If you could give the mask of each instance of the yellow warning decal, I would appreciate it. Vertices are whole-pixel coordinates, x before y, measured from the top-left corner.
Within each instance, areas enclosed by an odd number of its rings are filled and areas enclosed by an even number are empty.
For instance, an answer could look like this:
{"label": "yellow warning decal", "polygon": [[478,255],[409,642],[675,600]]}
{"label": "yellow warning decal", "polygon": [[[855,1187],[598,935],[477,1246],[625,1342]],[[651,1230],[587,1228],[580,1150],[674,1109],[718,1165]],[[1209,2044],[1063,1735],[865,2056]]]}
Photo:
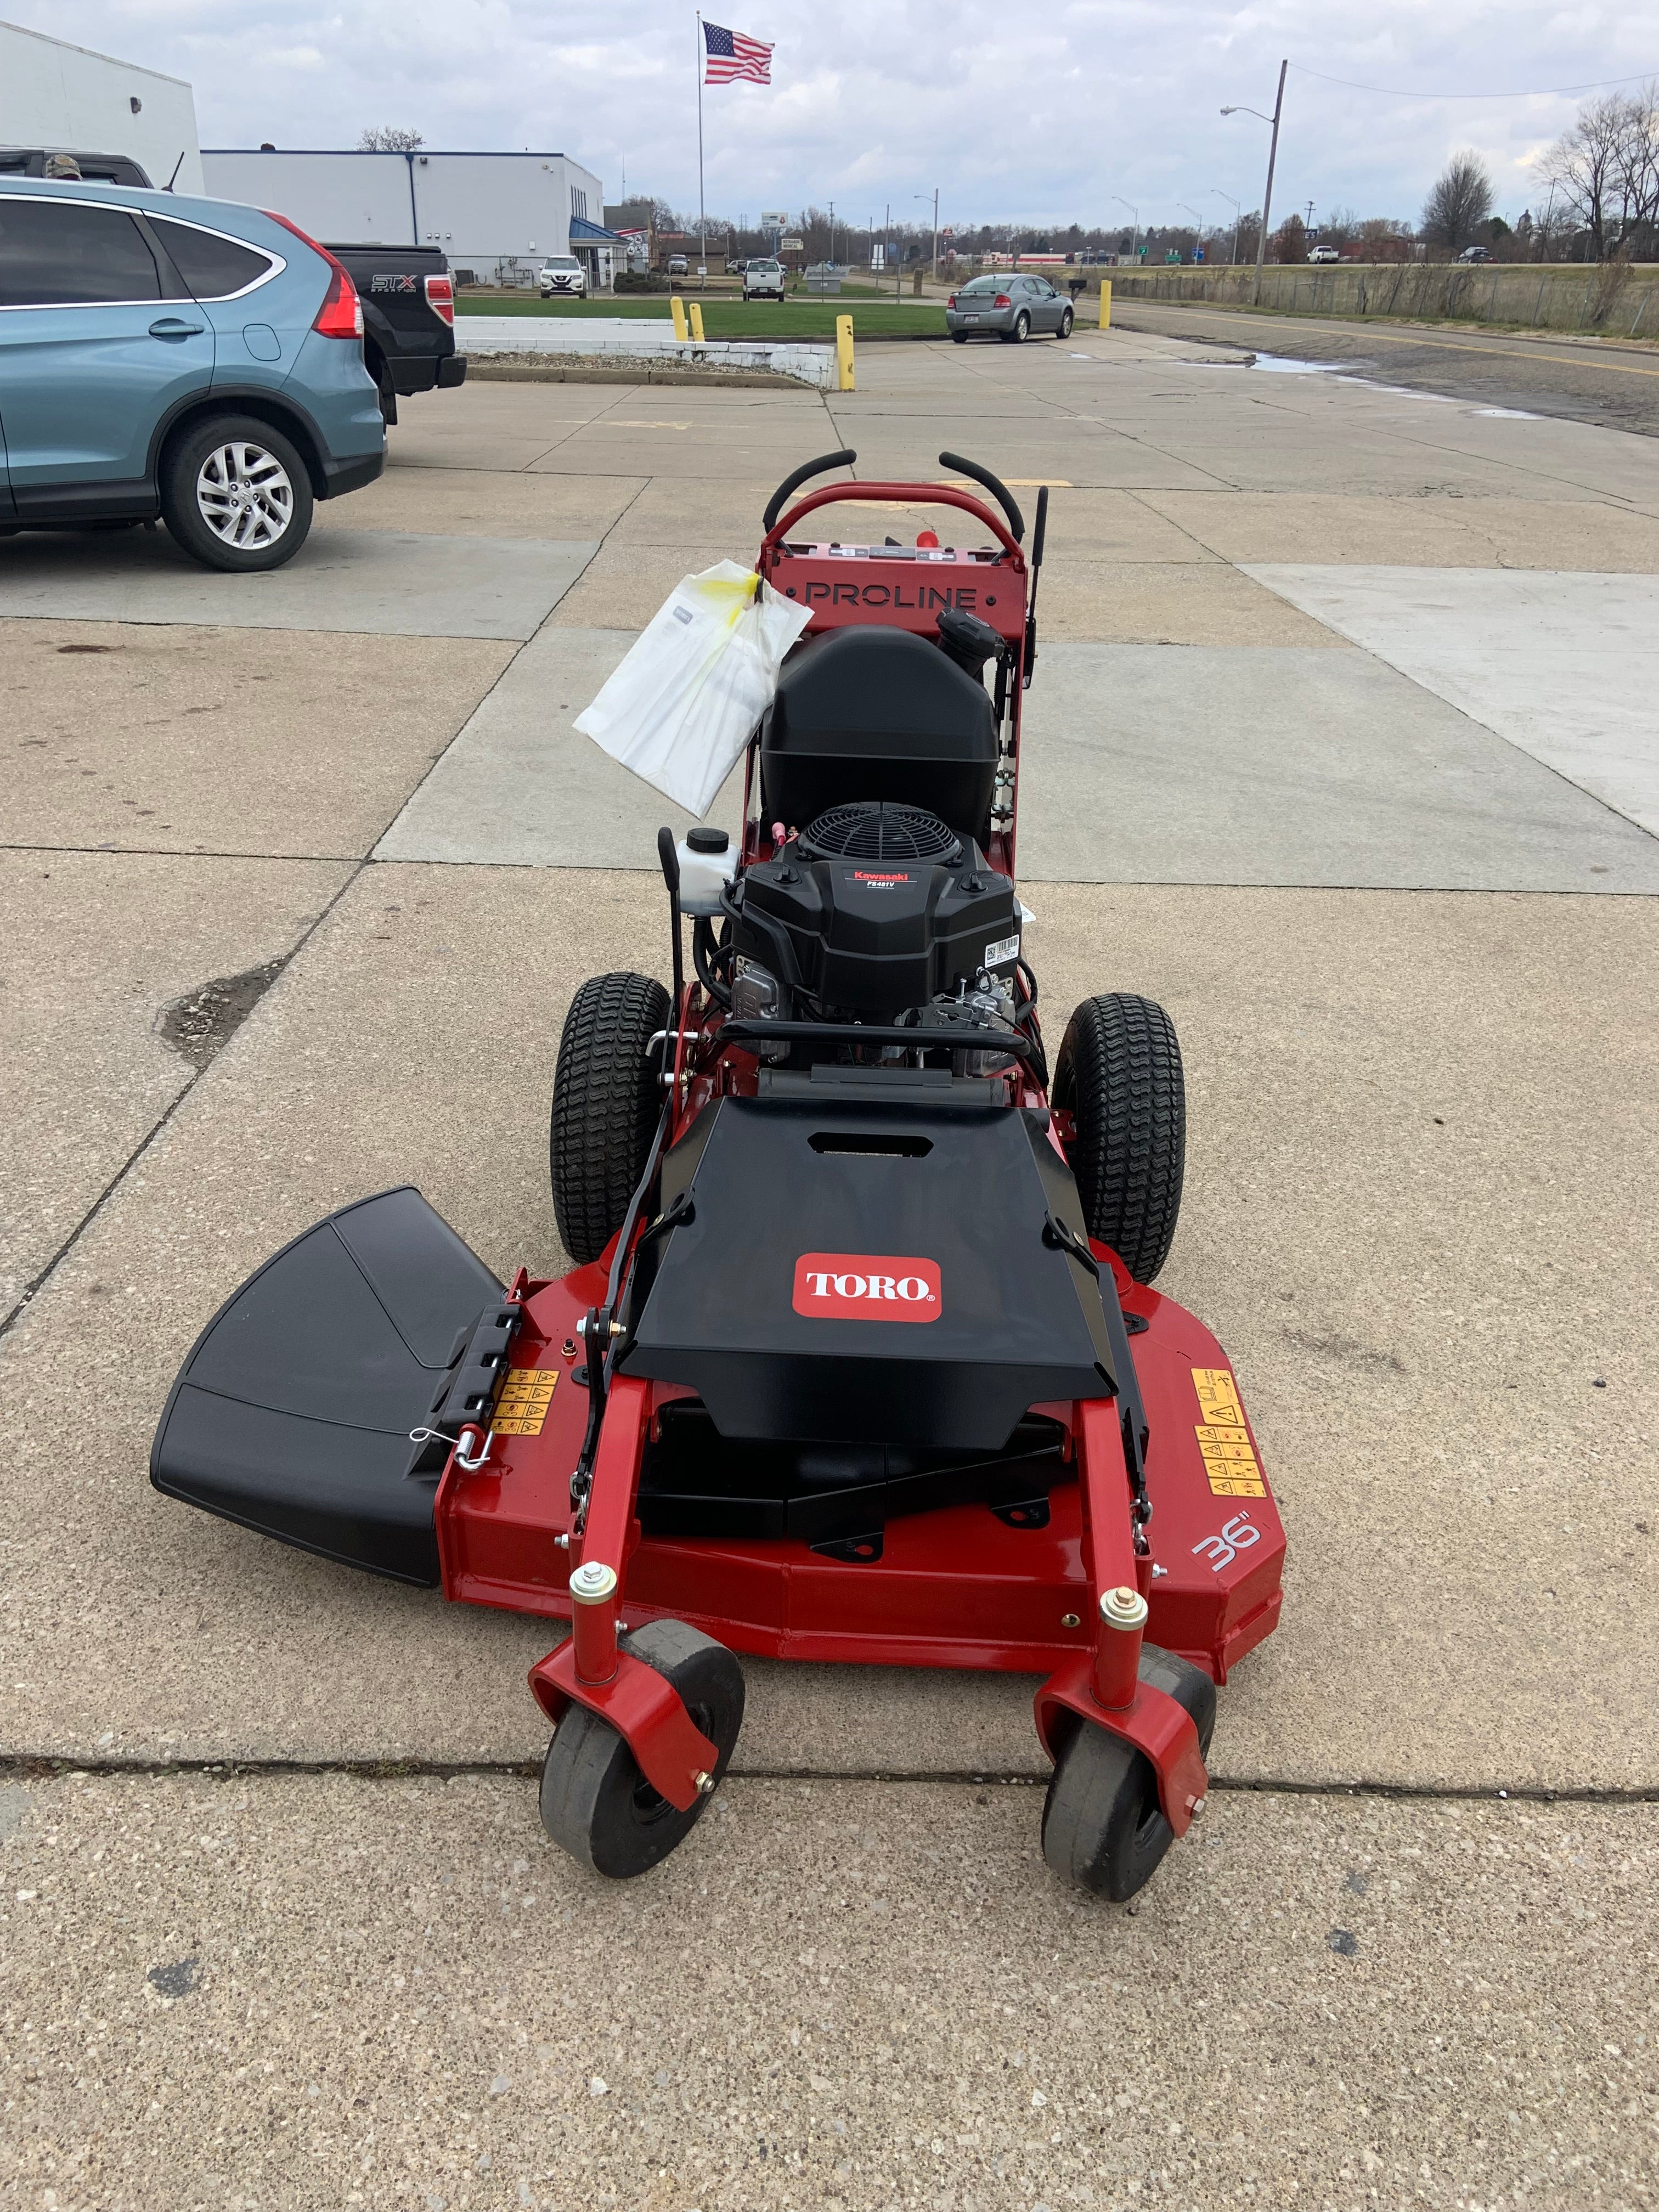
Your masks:
{"label": "yellow warning decal", "polygon": [[540,1436],[558,1378],[558,1370],[541,1370],[530,1368],[511,1368],[503,1382],[491,1425],[495,1433],[503,1436]]}
{"label": "yellow warning decal", "polygon": [[1195,1427],[1195,1434],[1212,1494],[1222,1497],[1266,1497],[1266,1485],[1244,1421],[1234,1377],[1228,1370],[1194,1369],[1192,1376],[1203,1419]]}

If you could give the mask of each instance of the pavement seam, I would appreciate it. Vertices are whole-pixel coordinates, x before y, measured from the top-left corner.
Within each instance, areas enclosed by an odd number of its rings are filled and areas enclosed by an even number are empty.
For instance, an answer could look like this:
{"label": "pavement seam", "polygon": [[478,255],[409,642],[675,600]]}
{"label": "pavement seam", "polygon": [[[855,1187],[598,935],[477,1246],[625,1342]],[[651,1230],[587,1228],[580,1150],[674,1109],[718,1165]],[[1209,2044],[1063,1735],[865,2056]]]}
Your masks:
{"label": "pavement seam", "polygon": [[[0,1342],[9,1334],[135,1167],[146,1154],[212,1066],[211,1060],[192,1073],[143,1139],[118,1169],[41,1269],[26,1285],[15,1304],[0,1321]],[[360,875],[367,862],[360,858],[349,866],[349,873],[313,921],[303,928],[289,949],[281,956],[282,968],[270,989],[279,989],[288,968],[325,921]]]}
{"label": "pavement seam", "polygon": [[[1464,704],[1452,699],[1375,646],[1369,646],[1333,621],[1324,621],[1324,626],[1376,663],[1389,669],[1429,696],[1436,698],[1522,757],[1528,760],[1612,817],[1632,827],[1644,837],[1654,841],[1655,833],[1638,819],[1575,779],[1562,768],[1525,746]],[[1264,583],[1261,575],[1250,575],[1250,570],[1297,564],[1252,563],[1240,568],[1254,582]],[[1505,569],[1503,573],[1512,574],[1615,574],[1620,572],[1520,571]],[[1298,604],[1276,584],[1267,583],[1263,586],[1290,605]],[[1637,892],[1611,895],[1651,896],[1650,893]],[[1437,570],[1437,574],[1454,574],[1457,571]],[[1486,574],[1492,571],[1476,570],[1472,573]],[[1346,568],[1354,564],[1334,564]]]}
{"label": "pavement seam", "polygon": [[94,847],[0,842],[0,852],[107,858],[117,857],[159,857],[171,859],[273,862],[278,865],[310,864],[361,866],[364,855],[348,852],[327,854],[275,852],[266,853],[196,848],[142,848],[104,843]]}
{"label": "pavement seam", "polygon": [[[521,641],[446,744],[398,803],[392,814],[370,843],[358,866],[408,865],[399,860],[378,859],[379,848],[472,724],[529,646],[547,629],[558,627],[553,619],[564,599],[575,589],[605,550],[610,538],[655,478],[647,476],[597,542],[594,551],[530,636]],[[478,866],[489,863],[461,862],[445,865]]]}
{"label": "pavement seam", "polygon": [[[0,1753],[0,1778],[20,1781],[88,1778],[118,1778],[339,1777],[373,1781],[481,1778],[533,1778],[540,1772],[540,1759],[286,1759],[223,1757],[159,1759],[80,1759],[60,1753]],[[1620,1806],[1659,1803],[1659,1784],[1623,1786],[1517,1784],[1508,1785],[1412,1784],[1367,1778],[1312,1780],[1267,1777],[1232,1777],[1212,1772],[1208,1778],[1211,1793],[1292,1796],[1314,1798],[1363,1797],[1424,1802],[1501,1802]],[[1026,1789],[1048,1785],[1048,1770],[975,1768],[943,1770],[885,1768],[824,1770],[799,1766],[732,1766],[726,1778],[741,1781]]]}

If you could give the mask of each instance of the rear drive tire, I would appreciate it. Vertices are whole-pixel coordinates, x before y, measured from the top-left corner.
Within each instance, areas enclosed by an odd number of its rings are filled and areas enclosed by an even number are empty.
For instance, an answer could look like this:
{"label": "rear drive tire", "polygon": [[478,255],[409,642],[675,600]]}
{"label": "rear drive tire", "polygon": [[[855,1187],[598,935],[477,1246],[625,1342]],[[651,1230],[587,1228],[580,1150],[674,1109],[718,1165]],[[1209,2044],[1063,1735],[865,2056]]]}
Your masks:
{"label": "rear drive tire", "polygon": [[951,333],[952,341],[958,344],[964,344],[967,341],[967,333],[963,331]]}
{"label": "rear drive tire", "polygon": [[160,501],[169,533],[184,550],[202,564],[228,572],[266,571],[283,564],[299,550],[311,526],[314,499],[308,471],[290,440],[257,418],[227,414],[209,418],[185,429],[169,447],[160,470]]}
{"label": "rear drive tire", "polygon": [[565,1019],[557,1059],[550,1120],[550,1164],[554,1206],[562,1241],[578,1265],[597,1260],[623,1223],[631,1197],[644,1171],[663,1102],[657,1079],[662,1060],[650,1047],[651,1037],[670,1026],[670,994],[659,981],[623,971],[590,978],[576,992]]}
{"label": "rear drive tire", "polygon": [[1173,1024],[1161,1006],[1133,994],[1109,994],[1085,1000],[1071,1018],[1056,1062],[1051,1098],[1054,1109],[1073,1116],[1073,1136],[1067,1150],[1091,1236],[1112,1247],[1136,1281],[1152,1282],[1167,1260],[1178,1218],[1184,1171],[1185,1123],[1184,1080],[1179,1044]]}
{"label": "rear drive tire", "polygon": [[[1042,1854],[1054,1873],[1115,1902],[1124,1902],[1143,1887],[1176,1838],[1159,1806],[1155,1771],[1146,1756],[1111,1732],[1079,1718],[1075,1730],[1060,1753],[1045,1800],[1042,1833]],[[1194,1717],[1201,1751],[1207,1756],[1217,1711],[1215,1685],[1201,1670],[1160,1647],[1143,1643],[1139,1676],[1175,1698]]]}
{"label": "rear drive tire", "polygon": [[[558,1723],[544,1765],[539,1793],[540,1816],[550,1837],[580,1864],[610,1879],[626,1879],[645,1873],[676,1849],[699,1820],[713,1792],[701,1796],[689,1811],[682,1812],[651,1788],[622,1735],[590,1708],[573,1704]],[[651,1666],[674,1685],[695,1723],[717,1747],[714,1787],[725,1775],[744,1714],[744,1683],[738,1661],[727,1648],[678,1621],[664,1619],[618,1639],[622,1650]]]}
{"label": "rear drive tire", "polygon": [[1029,337],[1031,325],[1030,313],[1023,310],[1017,315],[1011,331],[1004,334],[1006,342],[1022,345]]}

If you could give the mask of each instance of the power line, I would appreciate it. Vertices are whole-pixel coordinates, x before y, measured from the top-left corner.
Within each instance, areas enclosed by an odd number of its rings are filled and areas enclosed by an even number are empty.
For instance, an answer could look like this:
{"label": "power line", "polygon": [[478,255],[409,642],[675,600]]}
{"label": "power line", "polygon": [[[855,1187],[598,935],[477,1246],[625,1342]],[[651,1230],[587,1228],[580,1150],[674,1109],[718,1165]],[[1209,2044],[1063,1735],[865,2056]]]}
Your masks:
{"label": "power line", "polygon": [[1623,85],[1659,76],[1659,70],[1648,70],[1620,78],[1566,87],[1534,88],[1498,93],[1443,93],[1376,87],[1339,79],[1293,63],[1299,74],[1346,88],[1393,98],[1443,100],[1509,100],[1526,98],[1574,94]]}

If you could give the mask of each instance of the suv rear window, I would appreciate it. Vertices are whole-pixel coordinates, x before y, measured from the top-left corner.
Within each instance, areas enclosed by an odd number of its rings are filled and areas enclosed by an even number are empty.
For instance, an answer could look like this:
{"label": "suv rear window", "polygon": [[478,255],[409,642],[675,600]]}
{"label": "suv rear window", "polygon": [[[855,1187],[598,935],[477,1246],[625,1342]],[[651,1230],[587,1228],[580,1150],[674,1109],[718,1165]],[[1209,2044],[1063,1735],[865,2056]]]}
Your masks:
{"label": "suv rear window", "polygon": [[56,200],[0,195],[0,306],[48,306],[152,301],[164,296],[155,258],[134,218],[125,210]]}
{"label": "suv rear window", "polygon": [[273,265],[269,256],[258,250],[167,217],[154,217],[156,230],[184,282],[198,301],[227,298],[250,287]]}

